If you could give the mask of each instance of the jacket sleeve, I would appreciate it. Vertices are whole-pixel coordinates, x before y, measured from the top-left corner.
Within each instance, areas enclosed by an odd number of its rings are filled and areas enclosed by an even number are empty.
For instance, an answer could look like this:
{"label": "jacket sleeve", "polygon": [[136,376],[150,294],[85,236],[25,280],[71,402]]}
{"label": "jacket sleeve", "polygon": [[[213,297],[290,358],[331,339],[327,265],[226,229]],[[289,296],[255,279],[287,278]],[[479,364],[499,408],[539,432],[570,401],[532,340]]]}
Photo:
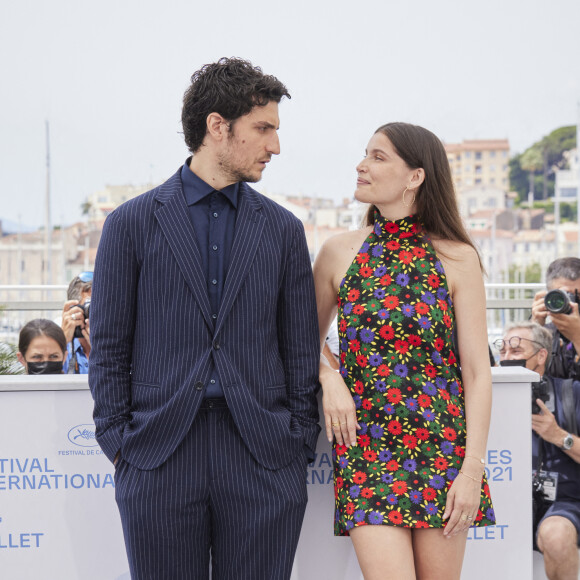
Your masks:
{"label": "jacket sleeve", "polygon": [[137,288],[139,269],[132,241],[122,213],[118,210],[107,217],[96,257],[91,300],[90,324],[92,349],[89,359],[89,384],[94,401],[94,417],[97,440],[106,456],[112,461],[121,447],[123,429],[130,419],[131,389],[131,369],[133,342],[136,316]]}
{"label": "jacket sleeve", "polygon": [[303,433],[307,456],[311,461],[314,457],[317,438],[320,430],[317,397],[319,386],[318,378],[319,358],[319,344],[317,314],[312,269],[303,227],[301,223],[297,221],[285,269],[282,285],[279,296],[277,323],[278,340],[282,359],[284,364],[290,411],[294,420],[300,427]]}

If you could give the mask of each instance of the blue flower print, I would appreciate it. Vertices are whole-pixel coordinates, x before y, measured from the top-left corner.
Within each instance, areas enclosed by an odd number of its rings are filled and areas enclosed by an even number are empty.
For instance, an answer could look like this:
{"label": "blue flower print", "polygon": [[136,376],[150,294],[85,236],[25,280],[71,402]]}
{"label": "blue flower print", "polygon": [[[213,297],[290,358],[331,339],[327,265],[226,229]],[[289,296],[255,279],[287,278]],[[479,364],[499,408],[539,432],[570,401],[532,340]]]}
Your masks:
{"label": "blue flower print", "polygon": [[363,328],[360,332],[361,341],[367,343],[369,343],[373,341],[374,337],[375,336],[373,331],[369,329],[365,328]]}
{"label": "blue flower print", "polygon": [[345,315],[350,315],[352,311],[353,307],[353,304],[349,302],[346,302],[343,308],[343,313],[344,311]]}
{"label": "blue flower print", "polygon": [[369,522],[372,524],[381,524],[383,520],[383,516],[380,512],[376,511],[372,511],[369,515]]}
{"label": "blue flower print", "polygon": [[430,502],[426,504],[425,508],[426,512],[430,515],[436,515],[438,511],[438,508],[434,503]]}
{"label": "blue flower print", "polygon": [[431,326],[431,321],[425,316],[423,316],[419,318],[418,322],[422,329],[429,329]]}
{"label": "blue flower print", "polygon": [[406,274],[402,273],[397,275],[396,280],[397,285],[404,287],[408,286],[409,280],[409,276]]}
{"label": "blue flower print", "polygon": [[424,302],[429,305],[431,305],[435,304],[435,296],[430,292],[427,292],[427,291],[422,294],[421,299]]}
{"label": "blue flower print", "polygon": [[418,407],[418,403],[416,399],[408,398],[407,398],[405,402],[405,406],[410,410],[412,411],[416,411]]}
{"label": "blue flower print", "polygon": [[415,309],[412,305],[408,304],[404,304],[401,309],[403,314],[407,317],[411,317],[415,314]]}
{"label": "blue flower print", "polygon": [[403,468],[407,471],[411,472],[415,471],[417,467],[417,462],[413,459],[406,459],[403,463]]}
{"label": "blue flower print", "polygon": [[431,396],[435,395],[437,393],[437,389],[431,382],[427,381],[424,385],[423,388],[423,392]]}
{"label": "blue flower print", "polygon": [[378,380],[375,384],[375,388],[380,392],[385,392],[387,387],[386,388],[386,384],[384,380]]}
{"label": "blue flower print", "polygon": [[[391,460],[392,456],[392,452],[390,450],[386,449],[381,449],[381,450],[378,455],[379,460],[383,462],[387,462]],[[389,483],[393,480],[392,479],[392,474],[386,474],[384,475],[389,475],[391,476],[391,480],[387,482],[384,478],[382,482]]]}
{"label": "blue flower print", "polygon": [[360,487],[357,485],[351,485],[350,488],[349,492],[351,497],[353,498],[357,498],[359,496],[360,492]]}
{"label": "blue flower print", "polygon": [[441,475],[436,474],[432,476],[430,480],[430,484],[433,488],[438,489],[442,489],[445,484],[445,480],[444,479]]}
{"label": "blue flower print", "polygon": [[382,357],[378,354],[374,353],[376,354],[371,354],[369,358],[369,364],[374,367],[378,367],[382,362]]}
{"label": "blue flower print", "polygon": [[348,339],[351,340],[355,339],[357,336],[357,332],[356,328],[348,326],[346,330],[346,334]]}
{"label": "blue flower print", "polygon": [[406,365],[400,363],[395,366],[394,371],[395,374],[401,377],[406,377],[408,373],[408,369]]}
{"label": "blue flower print", "polygon": [[380,300],[383,300],[385,297],[386,293],[386,289],[382,287],[378,288],[376,288],[373,293],[374,297]]}
{"label": "blue flower print", "polygon": [[365,511],[361,509],[357,510],[356,510],[354,514],[354,518],[356,522],[360,522],[364,520],[365,518]]}
{"label": "blue flower print", "polygon": [[387,272],[387,270],[386,266],[381,265],[376,268],[374,273],[376,277],[380,278],[380,277],[384,276]]}
{"label": "blue flower print", "polygon": [[383,436],[384,432],[384,428],[382,426],[378,425],[375,424],[370,427],[370,431],[371,437],[378,439],[379,439]]}
{"label": "blue flower print", "polygon": [[410,499],[412,503],[418,504],[422,502],[423,496],[422,498],[422,493],[416,490],[414,490],[410,492]]}
{"label": "blue flower print", "polygon": [[383,253],[385,247],[381,244],[377,244],[372,248],[371,255],[375,257],[381,257]]}
{"label": "blue flower print", "polygon": [[396,495],[395,494],[391,494],[387,496],[387,500],[390,505],[395,505],[398,503],[398,499]]}
{"label": "blue flower print", "polygon": [[380,319],[385,320],[389,318],[390,316],[390,315],[389,311],[385,309],[381,309],[377,313]]}
{"label": "blue flower print", "polygon": [[443,441],[441,444],[441,450],[444,455],[448,455],[452,453],[454,447],[452,443],[449,441]]}
{"label": "blue flower print", "polygon": [[430,409],[425,409],[422,414],[423,418],[427,421],[431,422],[435,420],[435,413]]}

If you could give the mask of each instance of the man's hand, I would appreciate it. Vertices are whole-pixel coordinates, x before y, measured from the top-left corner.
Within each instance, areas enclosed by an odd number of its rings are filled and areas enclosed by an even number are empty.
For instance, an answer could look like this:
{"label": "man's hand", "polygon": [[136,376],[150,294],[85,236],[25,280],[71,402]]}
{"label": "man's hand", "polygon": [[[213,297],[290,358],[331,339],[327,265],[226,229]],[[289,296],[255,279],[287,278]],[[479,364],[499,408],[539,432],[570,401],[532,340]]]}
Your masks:
{"label": "man's hand", "polygon": [[79,300],[70,300],[65,302],[62,313],[62,321],[61,326],[65,335],[67,343],[72,342],[75,330],[77,326],[84,327],[84,317],[82,309],[73,307],[79,304]]}
{"label": "man's hand", "polygon": [[532,321],[537,323],[543,326],[545,325],[547,316],[551,313],[546,309],[544,302],[544,298],[547,293],[548,292],[544,290],[536,293],[532,305]]}
{"label": "man's hand", "polygon": [[567,314],[559,314],[551,313],[550,316],[552,321],[560,333],[564,337],[574,344],[575,347],[580,344],[580,320],[579,305],[576,303],[571,303],[571,312]]}
{"label": "man's hand", "polygon": [[557,423],[554,415],[548,409],[541,399],[536,399],[536,402],[541,410],[541,414],[532,414],[532,429],[545,441],[560,447],[567,432],[560,428]]}

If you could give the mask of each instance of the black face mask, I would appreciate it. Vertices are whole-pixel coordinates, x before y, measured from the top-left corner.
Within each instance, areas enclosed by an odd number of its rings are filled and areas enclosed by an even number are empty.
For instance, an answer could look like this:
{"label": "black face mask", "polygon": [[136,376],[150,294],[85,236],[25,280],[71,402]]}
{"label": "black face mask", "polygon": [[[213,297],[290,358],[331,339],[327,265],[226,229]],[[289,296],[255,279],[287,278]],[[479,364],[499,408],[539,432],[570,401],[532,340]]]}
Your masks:
{"label": "black face mask", "polygon": [[27,373],[30,375],[53,374],[62,374],[63,370],[63,361],[27,362]]}
{"label": "black face mask", "polygon": [[500,367],[517,366],[525,367],[528,359],[515,359],[509,360],[505,359],[507,360],[501,360],[499,363]]}

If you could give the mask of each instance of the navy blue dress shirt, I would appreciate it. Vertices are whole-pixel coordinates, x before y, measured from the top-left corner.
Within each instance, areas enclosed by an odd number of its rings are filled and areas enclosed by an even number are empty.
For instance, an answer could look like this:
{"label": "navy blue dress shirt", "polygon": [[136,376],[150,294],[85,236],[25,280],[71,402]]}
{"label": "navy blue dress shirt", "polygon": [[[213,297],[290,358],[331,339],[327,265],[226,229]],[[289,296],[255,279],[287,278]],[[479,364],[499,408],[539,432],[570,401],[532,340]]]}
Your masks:
{"label": "navy blue dress shirt", "polygon": [[[192,158],[188,158],[182,168],[181,177],[185,198],[196,235],[207,285],[210,304],[212,309],[212,317],[215,323],[221,302],[224,284],[229,264],[229,259],[233,243],[238,199],[239,183],[232,184],[219,191],[215,189],[200,178],[188,168]],[[204,392],[205,398],[223,397],[224,394],[214,365],[211,372],[210,381]]]}

